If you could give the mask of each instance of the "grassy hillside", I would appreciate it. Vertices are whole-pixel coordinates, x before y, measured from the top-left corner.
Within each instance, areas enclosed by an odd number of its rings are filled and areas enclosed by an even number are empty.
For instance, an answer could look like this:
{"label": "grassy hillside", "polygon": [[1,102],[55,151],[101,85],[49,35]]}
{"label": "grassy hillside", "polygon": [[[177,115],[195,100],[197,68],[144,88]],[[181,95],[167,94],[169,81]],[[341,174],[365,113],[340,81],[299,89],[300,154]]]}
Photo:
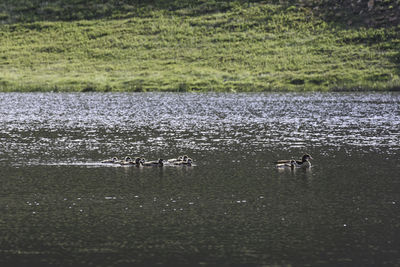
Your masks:
{"label": "grassy hillside", "polygon": [[[0,27],[0,91],[147,91],[151,90],[172,91],[258,91],[281,90],[396,90],[400,88],[400,28],[393,19],[390,23],[363,24],[363,19],[342,22],[330,18],[330,7],[323,12],[312,5],[290,0],[280,5],[278,1],[255,2],[169,1],[138,2],[132,1],[69,1],[67,5],[61,5],[64,1],[54,1],[52,5],[41,6],[31,1],[19,1],[4,0],[6,8],[0,13],[3,23]],[[29,7],[12,5],[18,1],[33,4]]]}

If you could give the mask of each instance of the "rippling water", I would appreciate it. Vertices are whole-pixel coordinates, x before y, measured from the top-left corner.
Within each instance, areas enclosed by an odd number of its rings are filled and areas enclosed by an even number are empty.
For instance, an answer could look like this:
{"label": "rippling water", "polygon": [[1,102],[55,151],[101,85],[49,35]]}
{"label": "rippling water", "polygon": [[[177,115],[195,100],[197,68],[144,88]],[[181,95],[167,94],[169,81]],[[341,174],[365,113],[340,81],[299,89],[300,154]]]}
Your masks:
{"label": "rippling water", "polygon": [[[177,94],[169,93],[101,94],[1,93],[0,98],[0,209],[0,263],[10,264],[75,265],[126,266],[166,264],[187,265],[242,265],[251,266],[274,265],[400,265],[398,234],[400,226],[399,200],[400,93],[232,94]],[[169,158],[188,153],[195,161],[196,167],[134,168],[100,164],[101,160],[115,156],[142,156],[148,159]],[[300,157],[305,151],[313,156],[313,167],[307,171],[278,170],[272,163],[275,159]]]}

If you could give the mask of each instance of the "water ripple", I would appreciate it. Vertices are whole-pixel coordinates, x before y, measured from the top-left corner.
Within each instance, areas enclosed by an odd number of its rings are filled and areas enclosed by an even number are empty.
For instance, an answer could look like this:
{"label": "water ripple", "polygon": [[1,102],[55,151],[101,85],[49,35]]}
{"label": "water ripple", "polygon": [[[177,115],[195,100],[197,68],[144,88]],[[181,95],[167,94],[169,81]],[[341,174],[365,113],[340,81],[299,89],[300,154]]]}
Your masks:
{"label": "water ripple", "polygon": [[1,145],[0,160],[24,161],[27,157],[33,161],[49,161],[62,158],[70,161],[90,159],[95,160],[109,155],[133,154],[168,155],[174,152],[191,151],[219,151],[242,150],[246,153],[268,149],[279,149],[317,147],[335,148],[346,145],[350,147],[390,151],[395,154],[399,151],[400,123],[400,95],[396,93],[329,93],[285,94],[274,93],[264,94],[227,94],[223,93],[193,94],[153,93],[78,94],[30,93],[1,93],[0,98],[0,135]]}

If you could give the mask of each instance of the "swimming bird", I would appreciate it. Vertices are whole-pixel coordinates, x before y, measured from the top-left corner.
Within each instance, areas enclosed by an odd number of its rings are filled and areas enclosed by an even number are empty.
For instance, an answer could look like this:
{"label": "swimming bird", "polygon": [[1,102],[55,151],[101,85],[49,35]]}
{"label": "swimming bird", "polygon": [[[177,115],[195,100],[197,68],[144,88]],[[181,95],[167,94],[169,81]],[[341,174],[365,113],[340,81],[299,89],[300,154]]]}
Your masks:
{"label": "swimming bird", "polygon": [[174,165],[181,165],[192,166],[192,164],[193,160],[191,158],[187,158],[187,160],[183,161],[174,162]]}
{"label": "swimming bird", "polygon": [[181,161],[183,160],[183,156],[180,156],[177,158],[168,159],[167,162],[172,163],[176,162]]}
{"label": "swimming bird", "polygon": [[127,165],[134,164],[134,162],[133,162],[131,157],[127,156],[124,158],[125,159],[120,161],[120,165]]}
{"label": "swimming bird", "polygon": [[146,159],[142,158],[139,157],[135,159],[135,162],[136,166],[143,166],[143,164],[145,160]]}
{"label": "swimming bird", "polygon": [[115,163],[113,164],[118,163],[120,162],[118,158],[117,157],[113,157],[113,158],[101,161],[101,163]]}
{"label": "swimming bird", "polygon": [[133,165],[138,166],[138,167],[142,165],[142,159],[139,157],[135,158],[135,161],[134,161],[131,159],[130,161],[129,159],[125,161],[121,161],[120,164],[121,165]]}
{"label": "swimming bird", "polygon": [[147,162],[143,159],[142,164],[144,166],[160,166],[160,167],[164,165],[163,161],[164,163],[164,161],[165,160],[161,159],[155,161],[151,161]]}
{"label": "swimming bird", "polygon": [[187,161],[188,157],[189,156],[186,155],[182,156],[177,157],[179,158],[168,159],[167,162],[172,163],[184,161]]}
{"label": "swimming bird", "polygon": [[275,162],[276,166],[278,167],[282,167],[301,168],[307,168],[311,167],[310,159],[314,159],[308,154],[304,154],[301,160],[293,160],[295,159],[287,160],[279,160]]}

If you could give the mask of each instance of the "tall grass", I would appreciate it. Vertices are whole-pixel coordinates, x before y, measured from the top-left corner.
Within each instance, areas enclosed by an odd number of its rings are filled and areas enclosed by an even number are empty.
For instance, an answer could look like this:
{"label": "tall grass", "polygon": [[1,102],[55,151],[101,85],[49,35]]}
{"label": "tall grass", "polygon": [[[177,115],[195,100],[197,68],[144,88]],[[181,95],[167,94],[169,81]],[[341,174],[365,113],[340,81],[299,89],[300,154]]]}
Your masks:
{"label": "tall grass", "polygon": [[6,24],[0,25],[0,91],[217,91],[259,91],[282,90],[288,91],[317,90],[387,90],[400,88],[399,65],[400,38],[399,27],[379,28],[344,28],[316,17],[306,8],[267,3],[258,3],[250,5],[232,2],[227,10],[194,14],[189,7],[171,11],[159,9],[148,11],[146,15],[115,19],[80,20],[65,22],[61,21]]}

